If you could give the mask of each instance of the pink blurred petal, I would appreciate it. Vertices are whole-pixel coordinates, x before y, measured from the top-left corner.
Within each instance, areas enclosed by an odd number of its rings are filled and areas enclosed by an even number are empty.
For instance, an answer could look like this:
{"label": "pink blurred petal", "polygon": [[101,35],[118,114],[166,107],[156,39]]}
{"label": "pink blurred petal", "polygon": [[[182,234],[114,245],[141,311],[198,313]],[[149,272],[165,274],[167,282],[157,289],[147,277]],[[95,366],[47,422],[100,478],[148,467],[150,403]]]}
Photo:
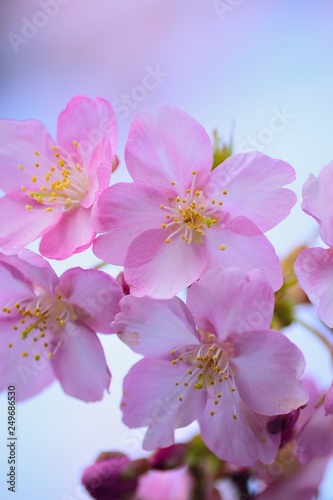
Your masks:
{"label": "pink blurred petal", "polygon": [[[280,442],[280,436],[270,434],[267,429],[268,418],[255,413],[246,406],[239,398],[237,392],[232,394],[228,389],[225,389],[219,404],[215,406],[212,399],[208,399],[206,406],[201,413],[199,420],[202,437],[206,444],[219,458],[239,466],[250,466],[255,464],[259,460],[265,463],[269,463],[273,461],[277,453]],[[236,407],[237,419],[232,418]],[[212,409],[215,411],[213,416],[209,413]]]}
{"label": "pink blurred petal", "polygon": [[[279,260],[271,243],[251,221],[244,217],[238,217],[234,219],[228,220],[220,227],[211,227],[207,233],[206,245],[208,256],[207,271],[212,268],[218,265],[222,267],[237,267],[247,273],[256,268],[262,270],[274,291],[280,288],[283,282],[282,272]],[[225,245],[225,251],[218,248],[222,245]]]}
{"label": "pink blurred petal", "polygon": [[306,465],[312,460],[317,457],[323,457],[333,452],[333,415],[329,415],[325,416],[325,411],[324,404],[315,409],[312,415],[301,429],[298,435],[296,444],[295,453],[302,465]]}
{"label": "pink blurred petal", "polygon": [[197,186],[203,184],[210,172],[213,161],[213,154],[211,141],[204,129],[198,122],[185,112],[173,106],[163,104],[158,107],[157,118],[149,112],[139,113],[132,123],[125,151],[126,166],[135,181],[142,181],[166,189],[170,186],[170,182],[174,181],[182,187],[190,187],[193,178],[192,171],[197,171]]}
{"label": "pink blurred petal", "polygon": [[[39,174],[44,175],[50,168],[49,162],[54,158],[52,147],[55,143],[44,127],[40,122],[33,120],[28,120],[19,122],[14,120],[0,120],[0,188],[6,192],[15,191],[21,188],[21,186],[32,187],[31,176]],[[41,165],[37,168],[34,166],[37,162]],[[23,165],[24,169],[20,170],[18,165]],[[39,152],[40,156],[35,155],[35,151]]]}
{"label": "pink blurred petal", "polygon": [[90,247],[94,239],[96,234],[91,227],[91,210],[79,207],[63,213],[61,221],[45,235],[43,237],[40,244],[40,251],[42,255],[48,258],[61,260],[65,259]]}
{"label": "pink blurred petal", "polygon": [[246,332],[236,336],[233,341],[235,353],[232,363],[236,369],[236,381],[240,396],[250,409],[263,415],[272,415],[285,414],[306,404],[308,400],[308,393],[300,381],[301,376],[305,367],[305,360],[300,350],[280,332],[268,330],[269,331],[256,331]]}
{"label": "pink blurred petal", "polygon": [[177,297],[167,300],[155,300],[147,298],[135,297],[130,295],[121,300],[121,312],[117,314],[116,319],[112,326],[115,331],[120,333],[119,338],[125,343],[134,351],[148,357],[164,357],[170,354],[170,350],[175,349],[188,344],[199,344],[199,340],[193,318],[189,311],[183,302]]}
{"label": "pink blurred petal", "polygon": [[[187,388],[179,387],[175,385],[187,372],[187,366],[173,365],[169,361],[145,358],[133,366],[124,380],[124,393],[121,405],[124,423],[131,428],[149,426],[142,446],[147,450],[153,450],[157,448],[170,446],[174,441],[174,430],[189,424],[198,417],[205,402],[206,395],[205,391],[192,391]],[[183,401],[177,400],[181,394]]]}
{"label": "pink blurred petal", "polygon": [[241,270],[234,268],[223,269],[215,268],[206,273],[201,279],[190,287],[187,298],[187,305],[193,314],[197,325],[204,330],[214,332],[220,340],[224,340],[228,335],[253,330],[269,329],[272,317],[274,305],[274,296],[273,291],[263,274],[259,270],[252,271],[249,275],[245,275]]}
{"label": "pink blurred petal", "polygon": [[326,394],[324,406],[325,410],[325,415],[333,415],[333,381],[332,383]]}
{"label": "pink blurred petal", "polygon": [[161,210],[160,205],[163,204],[167,205],[168,201],[164,192],[151,186],[140,183],[118,183],[105,190],[102,194],[93,210],[92,217],[92,223],[97,232],[101,232],[108,231],[108,234],[98,237],[94,243],[94,253],[102,259],[114,264],[123,265],[127,249],[132,241],[144,231],[155,228],[160,228],[165,219],[165,213]]}
{"label": "pink blurred petal", "polygon": [[131,288],[131,294],[141,297],[147,295],[156,298],[170,298],[195,281],[199,278],[205,266],[206,261],[203,246],[196,244],[188,244],[182,239],[178,237],[171,238],[170,243],[165,243],[166,237],[165,230],[161,229],[145,231],[132,242],[127,253],[125,261],[125,278]]}
{"label": "pink blurred petal", "polygon": [[[45,208],[39,203],[31,199],[20,191],[8,194],[0,199],[0,210],[2,214],[8,214],[7,217],[3,217],[0,228],[0,247],[4,249],[22,248],[42,235],[57,224],[61,217],[61,214],[55,212],[49,213],[45,213]],[[31,204],[33,210],[28,210],[24,207]]]}
{"label": "pink blurred petal", "polygon": [[59,350],[54,355],[51,361],[54,371],[61,384],[64,391],[69,395],[87,402],[102,400],[104,394],[104,390],[108,390],[111,378],[110,372],[107,365],[103,349],[99,340],[95,333],[88,327],[78,322],[66,324],[66,331],[63,335]]}
{"label": "pink blurred petal", "polygon": [[305,212],[313,217],[320,225],[320,234],[324,242],[333,248],[333,223],[332,225],[333,215],[331,205],[332,197],[333,175],[333,162],[330,162],[329,164],[322,168],[317,178],[311,173],[303,188],[303,199],[302,208]]}
{"label": "pink blurred petal", "polygon": [[264,232],[273,227],[286,218],[296,201],[296,195],[290,190],[281,187],[295,180],[295,171],[290,165],[281,160],[275,160],[260,152],[252,152],[232,155],[212,172],[209,184],[206,188],[209,192],[217,192],[226,189],[229,193],[225,196],[217,196],[216,199],[221,199],[232,217],[245,216],[253,222]]}
{"label": "pink blurred petal", "polygon": [[321,248],[310,248],[302,251],[295,262],[295,272],[301,286],[309,298],[316,308],[317,313],[320,319],[331,328],[333,325],[333,310],[332,306],[333,300],[333,251],[330,249],[326,250]]}
{"label": "pink blurred petal", "polygon": [[121,288],[113,278],[104,272],[93,269],[84,270],[78,267],[67,270],[60,278],[59,290],[74,307],[77,314],[82,321],[96,332],[105,333],[112,333],[110,324],[114,319],[115,315],[120,311],[119,302],[123,296]]}

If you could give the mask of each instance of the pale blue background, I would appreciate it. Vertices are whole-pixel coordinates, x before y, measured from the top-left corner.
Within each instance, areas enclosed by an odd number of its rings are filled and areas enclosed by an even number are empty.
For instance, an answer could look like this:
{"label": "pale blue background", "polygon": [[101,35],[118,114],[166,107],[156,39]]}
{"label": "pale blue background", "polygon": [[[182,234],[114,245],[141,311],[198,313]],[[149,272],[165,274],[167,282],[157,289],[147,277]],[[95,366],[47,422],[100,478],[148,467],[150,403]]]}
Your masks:
{"label": "pale blue background", "polygon": [[[63,0],[58,9],[26,44],[20,44],[16,55],[8,37],[9,33],[20,34],[26,19],[35,20],[44,0],[2,0],[0,10],[0,116],[7,118],[35,118],[41,120],[54,133],[57,116],[74,94],[99,95],[116,102],[143,82],[148,67],[158,66],[168,75],[124,118],[124,111],[118,115],[120,136],[118,152],[121,158],[129,126],[135,112],[146,109],[155,110],[162,101],[182,107],[200,121],[210,133],[216,125],[227,138],[233,126],[235,150],[240,150],[249,136],[262,137],[276,110],[286,109],[293,117],[280,133],[274,133],[262,151],[290,162],[297,171],[297,180],[293,187],[300,198],[302,185],[310,172],[316,173],[333,158],[332,136],[333,80],[332,62],[333,32],[332,27],[333,3],[328,0],[220,0],[226,6],[224,15],[218,13],[212,0],[115,0],[111,1]],[[135,358],[115,337],[103,337],[113,377],[110,394],[100,403],[87,405],[64,395],[57,383],[34,399],[18,407],[18,458],[19,462],[18,491],[14,497],[6,492],[3,483],[6,468],[3,438],[6,429],[4,396],[0,396],[0,497],[21,500],[82,500],[86,497],[79,486],[80,473],[102,449],[118,449],[139,456],[142,433],[127,430],[122,424],[119,409],[122,378]],[[313,243],[317,235],[317,225],[301,211],[299,202],[287,221],[271,232],[270,237],[281,257],[299,243]],[[308,362],[308,372],[317,376],[323,388],[327,387],[333,376],[327,353],[307,333],[295,327],[289,335],[302,347]],[[53,264],[59,273],[73,265],[91,266],[98,262],[91,252],[67,262]],[[333,472],[326,478],[320,499],[333,500]],[[124,162],[112,182],[126,178]]]}

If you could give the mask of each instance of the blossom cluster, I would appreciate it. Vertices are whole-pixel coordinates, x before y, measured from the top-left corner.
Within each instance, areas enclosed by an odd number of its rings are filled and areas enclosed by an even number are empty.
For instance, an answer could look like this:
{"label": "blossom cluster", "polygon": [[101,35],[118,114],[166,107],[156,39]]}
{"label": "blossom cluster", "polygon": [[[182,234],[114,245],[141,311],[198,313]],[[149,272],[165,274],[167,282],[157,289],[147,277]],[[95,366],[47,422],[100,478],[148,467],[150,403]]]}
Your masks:
{"label": "blossom cluster", "polygon": [[[333,162],[325,167],[317,178],[311,175],[303,189],[303,210],[320,223],[320,235],[329,248],[308,248],[299,253],[289,282],[275,250],[265,233],[286,218],[296,202],[296,194],[287,187],[296,177],[291,165],[258,152],[228,155],[217,165],[218,145],[214,146],[204,128],[184,111],[163,103],[155,116],[148,112],[139,113],[132,122],[125,149],[125,164],[133,181],[110,183],[111,174],[118,168],[116,116],[112,107],[105,99],[73,98],[59,117],[55,141],[39,121],[0,120],[0,208],[3,214],[0,226],[0,255],[1,297],[0,389],[5,390],[8,380],[18,386],[17,396],[22,400],[35,396],[57,378],[66,394],[88,402],[100,400],[110,385],[111,375],[98,333],[114,335],[143,358],[130,368],[124,380],[122,401],[123,421],[130,428],[147,427],[142,447],[149,451],[174,448],[174,431],[197,420],[204,449],[220,466],[200,498],[217,498],[215,481],[223,476],[255,478],[259,485],[257,499],[288,498],[283,492],[293,491],[311,499],[317,488],[333,446],[333,388],[321,395],[311,381],[302,378],[306,363],[300,348],[290,341],[278,325],[286,326],[296,318],[290,292],[295,285],[315,306],[319,317],[329,328],[333,328],[333,229],[330,197],[333,186]],[[133,464],[126,455],[104,455],[84,474],[83,481],[93,498],[149,498],[150,483],[162,484],[164,480],[149,462],[136,474],[122,476],[126,467],[133,471]],[[124,268],[117,280],[98,267],[93,269],[71,268],[58,278],[47,259],[64,260],[91,247],[98,259]],[[172,471],[184,498],[197,487],[185,452]],[[89,479],[104,462],[111,463],[112,473],[95,488]],[[291,455],[290,467],[273,477],[270,472],[287,448]],[[39,239],[39,255],[25,247]],[[312,479],[299,493],[297,486],[305,476]],[[181,291],[187,296],[185,301],[178,297]]]}

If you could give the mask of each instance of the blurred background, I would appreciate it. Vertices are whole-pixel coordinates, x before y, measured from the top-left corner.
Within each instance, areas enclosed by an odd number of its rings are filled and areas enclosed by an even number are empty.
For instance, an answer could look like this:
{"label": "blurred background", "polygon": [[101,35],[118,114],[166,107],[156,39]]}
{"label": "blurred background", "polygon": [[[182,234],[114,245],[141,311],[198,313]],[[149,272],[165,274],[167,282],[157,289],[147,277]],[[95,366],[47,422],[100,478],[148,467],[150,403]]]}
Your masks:
{"label": "blurred background", "polygon": [[[112,183],[128,178],[123,159],[123,151],[131,121],[137,112],[148,109],[155,112],[159,103],[164,102],[181,107],[201,122],[210,134],[216,126],[226,141],[233,133],[234,152],[256,149],[291,163],[297,172],[297,181],[292,185],[300,199],[289,218],[268,234],[281,258],[300,243],[314,244],[317,237],[317,225],[301,211],[301,189],[310,172],[316,173],[333,158],[332,136],[333,40],[333,2],[325,0],[141,0],[0,0],[0,114],[2,118],[38,118],[54,134],[58,115],[70,98],[77,94],[105,97],[114,105],[118,117],[120,167],[113,176]],[[101,403],[85,404],[63,394],[57,383],[32,400],[18,406],[18,465],[17,500],[82,500],[88,498],[80,486],[80,475],[102,450],[111,449],[128,452],[132,457],[141,456],[142,431],[129,430],[122,424],[119,408],[122,378],[136,358],[115,337],[102,339],[113,378],[110,392]],[[307,373],[314,375],[325,390],[332,379],[329,357],[320,345],[298,326],[285,332],[302,348],[308,363]],[[0,498],[12,498],[5,485],[6,455],[4,438],[6,427],[6,400],[2,394],[0,403]],[[90,250],[63,263],[51,262],[59,273],[74,265],[89,267],[99,262]],[[333,476],[331,468],[322,486],[320,499],[333,500]],[[315,325],[317,320],[304,309],[299,312]],[[179,439],[196,430],[194,425],[190,430],[178,432]],[[118,270],[110,269],[114,276]]]}

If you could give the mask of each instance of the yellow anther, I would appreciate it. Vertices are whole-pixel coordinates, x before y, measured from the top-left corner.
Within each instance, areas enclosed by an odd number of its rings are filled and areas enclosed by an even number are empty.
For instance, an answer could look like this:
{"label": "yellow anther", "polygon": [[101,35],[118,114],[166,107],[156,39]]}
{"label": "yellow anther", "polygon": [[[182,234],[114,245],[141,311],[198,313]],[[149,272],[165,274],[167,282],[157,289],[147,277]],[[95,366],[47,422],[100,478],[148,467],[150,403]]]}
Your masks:
{"label": "yellow anther", "polygon": [[41,337],[39,338],[44,338],[45,337],[45,333],[42,332],[39,336]]}
{"label": "yellow anther", "polygon": [[36,156],[40,156],[40,155],[39,151],[35,150],[34,153]]}
{"label": "yellow anther", "polygon": [[18,330],[18,327],[16,325],[12,327],[14,329],[12,330],[16,330],[14,331]]}
{"label": "yellow anther", "polygon": [[188,386],[188,382],[184,382],[184,386],[188,387],[186,386]]}
{"label": "yellow anther", "polygon": [[76,164],[76,168],[80,173],[82,169],[82,168],[80,164],[78,164],[80,163]]}
{"label": "yellow anther", "polygon": [[237,419],[237,415],[235,414],[233,414],[233,419],[237,420],[235,419]]}
{"label": "yellow anther", "polygon": [[65,321],[64,320],[60,320],[60,325],[63,327],[65,325]]}
{"label": "yellow anther", "polygon": [[12,348],[13,346],[13,344],[9,343],[8,346],[8,348]]}
{"label": "yellow anther", "polygon": [[47,348],[49,344],[46,342],[44,344],[45,349],[46,348]]}
{"label": "yellow anther", "polygon": [[176,184],[175,181],[171,181],[170,184],[174,186]]}
{"label": "yellow anther", "polygon": [[194,170],[192,171],[192,175],[196,175],[197,172]]}
{"label": "yellow anther", "polygon": [[55,157],[58,158],[60,157],[60,154],[59,153],[55,153]]}
{"label": "yellow anther", "polygon": [[37,182],[37,176],[32,176],[31,180],[33,181],[31,182]]}
{"label": "yellow anther", "polygon": [[223,204],[222,200],[221,202],[220,200],[218,203],[219,206],[222,206]]}
{"label": "yellow anther", "polygon": [[31,205],[27,205],[24,207],[28,210],[31,210],[32,208],[32,206]]}
{"label": "yellow anther", "polygon": [[226,190],[222,191],[223,196],[224,195],[227,195],[228,191]]}
{"label": "yellow anther", "polygon": [[195,194],[197,197],[201,195],[199,194],[201,194],[199,190],[197,190],[196,189]]}
{"label": "yellow anther", "polygon": [[212,204],[215,204],[216,202],[215,198],[214,200],[213,198],[211,201]]}
{"label": "yellow anther", "polygon": [[38,201],[36,202],[43,203],[44,199],[40,194],[39,196],[37,196],[36,200]]}
{"label": "yellow anther", "polygon": [[202,389],[203,388],[203,384],[200,382],[196,384],[194,384],[194,388],[197,389]]}
{"label": "yellow anther", "polygon": [[58,165],[61,167],[62,167],[66,164],[65,163],[63,159],[59,159],[58,161]]}
{"label": "yellow anther", "polygon": [[22,172],[24,170],[24,166],[21,164],[19,164],[18,167]]}
{"label": "yellow anther", "polygon": [[218,404],[218,400],[215,400],[214,403],[214,405],[217,405]]}
{"label": "yellow anther", "polygon": [[52,175],[52,173],[48,172],[49,173],[45,174],[45,180],[48,182],[50,179]]}
{"label": "yellow anther", "polygon": [[230,388],[231,392],[235,392],[235,387],[232,387]]}
{"label": "yellow anther", "polygon": [[182,397],[178,397],[178,399],[180,402],[184,399]]}
{"label": "yellow anther", "polygon": [[170,239],[168,237],[165,241],[165,243],[168,243],[166,244],[170,243]]}
{"label": "yellow anther", "polygon": [[178,195],[176,198],[176,202],[180,202],[180,198]]}
{"label": "yellow anther", "polygon": [[38,361],[39,359],[40,361],[40,357],[37,353],[34,357],[34,360]]}
{"label": "yellow anther", "polygon": [[177,361],[176,360],[172,360],[171,363],[173,365],[175,365]]}
{"label": "yellow anther", "polygon": [[190,189],[186,189],[186,193],[189,194],[190,193]]}
{"label": "yellow anther", "polygon": [[174,217],[173,221],[176,222],[178,222],[180,220],[176,217]]}
{"label": "yellow anther", "polygon": [[164,222],[161,226],[163,229],[166,228],[166,224]]}
{"label": "yellow anther", "polygon": [[51,352],[48,353],[48,357],[50,360],[53,356],[53,353]]}
{"label": "yellow anther", "polygon": [[49,207],[45,209],[45,212],[52,212],[52,208],[50,207]]}
{"label": "yellow anther", "polygon": [[160,206],[161,209],[164,209],[165,207],[162,203]]}
{"label": "yellow anther", "polygon": [[38,341],[38,338],[37,337],[33,337],[33,341],[36,342]]}
{"label": "yellow anther", "polygon": [[214,416],[215,412],[214,411],[210,411],[210,415],[213,416]]}
{"label": "yellow anther", "polygon": [[78,148],[79,145],[77,141],[75,139],[73,142],[74,147]]}
{"label": "yellow anther", "polygon": [[21,190],[22,192],[26,192],[26,187],[25,186],[21,186]]}
{"label": "yellow anther", "polygon": [[54,196],[52,198],[51,196],[49,200],[51,201],[49,202],[53,202],[57,200],[58,199]]}
{"label": "yellow anther", "polygon": [[27,357],[28,356],[28,352],[22,352],[21,355],[23,357]]}
{"label": "yellow anther", "polygon": [[35,167],[39,168],[38,167],[41,165],[39,163],[35,163]]}

